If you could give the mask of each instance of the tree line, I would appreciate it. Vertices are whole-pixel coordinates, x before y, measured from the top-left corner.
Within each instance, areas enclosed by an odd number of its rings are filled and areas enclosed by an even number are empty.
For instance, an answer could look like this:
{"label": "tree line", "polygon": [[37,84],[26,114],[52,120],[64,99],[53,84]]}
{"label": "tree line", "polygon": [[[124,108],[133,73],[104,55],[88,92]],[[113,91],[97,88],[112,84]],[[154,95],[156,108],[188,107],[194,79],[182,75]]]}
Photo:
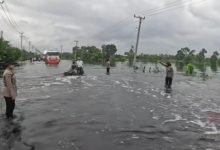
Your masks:
{"label": "tree line", "polygon": [[28,60],[32,54],[28,52],[25,50],[21,50],[18,48],[12,46],[9,41],[7,41],[2,38],[0,38],[0,61],[2,62],[9,61],[13,62],[20,61]]}
{"label": "tree line", "polygon": [[177,67],[179,65],[185,65],[190,63],[196,66],[204,71],[205,71],[207,65],[208,65],[212,68],[211,69],[215,71],[220,64],[219,54],[218,51],[214,51],[210,58],[206,56],[208,51],[204,48],[200,50],[200,51],[196,53],[196,50],[191,50],[190,48],[186,47],[185,48],[181,48],[181,49],[177,51],[176,58]]}
{"label": "tree line", "polygon": [[74,60],[76,56],[76,58],[80,57],[85,63],[98,64],[105,63],[106,60],[109,59],[113,62],[115,62],[119,56],[117,54],[116,56],[117,48],[114,44],[108,44],[106,45],[102,45],[101,49],[98,48],[94,46],[90,46],[74,47],[72,53],[68,52],[63,53],[62,56],[63,59]]}
{"label": "tree line", "polygon": [[[141,54],[137,56],[137,61],[146,62],[151,62],[156,63],[160,61],[169,61],[173,63],[176,63],[177,67],[182,68],[186,65],[188,64],[192,64],[201,68],[202,67],[204,67],[208,65],[214,70],[218,68],[216,67],[220,65],[220,62],[219,55],[218,51],[214,51],[210,58],[206,56],[208,51],[209,50],[203,49],[205,48],[201,49],[198,53],[196,50],[191,50],[190,48],[186,47],[185,48],[181,48],[181,49],[177,51],[176,55],[162,54],[155,55],[145,54],[141,53]],[[129,65],[132,65],[134,57],[134,51],[132,46],[131,49],[127,52],[124,53],[127,57]]]}
{"label": "tree line", "polygon": [[[162,54],[156,55],[145,54],[141,53],[141,54],[137,56],[137,61],[146,62],[153,62],[155,63],[159,61],[169,61],[174,63],[175,62],[177,66],[181,68],[181,67],[186,65],[190,63],[196,66],[205,67],[206,65],[210,65],[212,69],[217,69],[217,67],[220,63],[219,55],[218,51],[214,51],[211,57],[206,57],[208,50],[204,49],[204,48],[199,51],[193,50],[187,47],[185,47],[177,51],[176,55]],[[76,58],[74,57],[80,57],[85,63],[96,64],[104,64],[107,59],[110,59],[113,63],[113,64],[118,61],[122,62],[127,61],[129,65],[133,66],[132,65],[134,57],[134,49],[133,45],[129,51],[124,53],[124,55],[116,54],[118,50],[115,44],[108,44],[106,45],[102,45],[100,49],[94,46],[90,46],[74,47],[71,52],[66,52],[62,54],[62,58],[64,59],[73,60]],[[5,39],[0,39],[0,62],[8,61],[9,60],[14,62],[27,60],[33,57],[34,53],[23,50],[20,49],[12,46],[9,41],[3,40]]]}

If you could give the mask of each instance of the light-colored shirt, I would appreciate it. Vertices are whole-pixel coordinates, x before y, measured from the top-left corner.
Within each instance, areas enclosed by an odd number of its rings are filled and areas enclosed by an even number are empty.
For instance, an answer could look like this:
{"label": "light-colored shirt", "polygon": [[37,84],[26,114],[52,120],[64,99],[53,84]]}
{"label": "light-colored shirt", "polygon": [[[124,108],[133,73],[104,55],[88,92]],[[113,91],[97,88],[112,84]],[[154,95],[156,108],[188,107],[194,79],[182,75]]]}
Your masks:
{"label": "light-colored shirt", "polygon": [[75,63],[77,63],[77,67],[83,67],[83,61],[81,60],[79,60]]}
{"label": "light-colored shirt", "polygon": [[5,97],[9,97],[13,99],[14,101],[17,95],[17,90],[16,79],[15,75],[11,70],[7,69],[6,69],[3,74],[3,84],[4,82],[3,95]]}
{"label": "light-colored shirt", "polygon": [[173,68],[170,66],[168,67],[166,67],[166,77],[168,77],[173,78],[174,74]]}
{"label": "light-colored shirt", "polygon": [[106,63],[106,67],[109,68],[111,67],[111,65],[110,61],[107,61]]}

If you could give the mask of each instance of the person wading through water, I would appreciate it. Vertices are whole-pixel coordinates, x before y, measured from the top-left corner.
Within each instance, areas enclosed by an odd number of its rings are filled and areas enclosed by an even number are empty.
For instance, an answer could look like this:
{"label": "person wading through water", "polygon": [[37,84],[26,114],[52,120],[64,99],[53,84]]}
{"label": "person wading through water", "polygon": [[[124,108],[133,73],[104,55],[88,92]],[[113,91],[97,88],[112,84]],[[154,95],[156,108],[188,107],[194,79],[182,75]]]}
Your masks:
{"label": "person wading through water", "polygon": [[78,58],[76,62],[77,66],[77,71],[78,75],[83,75],[84,74],[83,65],[83,60],[82,62],[81,58]]}
{"label": "person wading through water", "polygon": [[15,100],[17,96],[17,90],[16,79],[13,69],[14,67],[12,63],[7,63],[5,67],[5,70],[3,74],[3,83],[4,85],[3,94],[6,104],[6,118],[8,119],[12,119],[14,117],[13,114],[15,106]]}
{"label": "person wading through water", "polygon": [[167,64],[160,62],[162,65],[166,67],[166,73],[165,84],[165,88],[171,89],[172,87],[172,85],[174,73],[172,66],[170,62],[165,63]]}
{"label": "person wading through water", "polygon": [[107,59],[106,62],[106,74],[109,75],[110,73],[110,71],[111,63],[109,59]]}

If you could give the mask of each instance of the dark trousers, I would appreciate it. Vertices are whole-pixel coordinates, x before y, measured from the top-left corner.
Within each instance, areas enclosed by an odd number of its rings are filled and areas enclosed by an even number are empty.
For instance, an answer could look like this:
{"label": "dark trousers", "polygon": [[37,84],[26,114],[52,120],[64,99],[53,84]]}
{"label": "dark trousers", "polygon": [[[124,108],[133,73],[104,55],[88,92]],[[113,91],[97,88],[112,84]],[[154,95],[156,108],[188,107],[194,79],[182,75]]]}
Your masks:
{"label": "dark trousers", "polygon": [[79,75],[83,75],[84,73],[83,68],[81,67],[79,67],[77,68],[77,72]]}
{"label": "dark trousers", "polygon": [[167,88],[171,88],[172,84],[172,79],[173,81],[172,77],[166,77],[165,82],[165,87]]}
{"label": "dark trousers", "polygon": [[10,97],[3,97],[5,98],[6,106],[6,117],[9,118],[13,118],[13,114],[15,106],[15,100],[14,100]]}
{"label": "dark trousers", "polygon": [[110,68],[107,68],[107,74],[110,74]]}

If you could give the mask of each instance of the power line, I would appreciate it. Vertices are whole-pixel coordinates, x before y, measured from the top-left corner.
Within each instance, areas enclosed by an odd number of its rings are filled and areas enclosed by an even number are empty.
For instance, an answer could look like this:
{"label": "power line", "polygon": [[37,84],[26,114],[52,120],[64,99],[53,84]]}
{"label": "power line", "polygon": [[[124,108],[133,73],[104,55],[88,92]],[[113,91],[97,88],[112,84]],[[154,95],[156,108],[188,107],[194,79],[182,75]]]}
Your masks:
{"label": "power line", "polygon": [[1,7],[9,23],[16,32],[20,32],[19,31],[15,25],[13,23],[11,19],[8,14],[7,14],[5,9],[4,8],[2,4]]}
{"label": "power line", "polygon": [[[194,2],[186,0],[178,1],[180,0],[176,0],[168,3],[167,2],[165,8],[164,6],[157,8],[149,9],[145,11],[142,12],[144,12],[146,16],[151,16],[159,14],[175,9],[183,7],[187,4],[199,3],[207,1],[208,0],[202,0],[198,2]],[[4,8],[1,4],[5,3],[4,2],[3,0],[1,3],[0,1],[1,8],[2,6],[2,10],[4,13],[3,17],[4,16],[8,21],[5,22],[8,23],[9,23],[10,27],[17,32],[19,32],[20,28],[13,16],[12,17],[11,12],[6,3],[4,4]],[[117,27],[120,24],[128,20],[126,18],[121,21],[101,31],[100,33],[96,34],[97,35],[101,34],[102,33],[108,29],[111,28],[115,29],[113,28]]]}
{"label": "power line", "polygon": [[[16,24],[15,23],[15,22],[10,15],[6,8],[3,7],[6,5],[2,5],[3,12],[4,12],[10,23],[18,32],[19,30],[19,26],[18,28]],[[5,2],[5,4],[6,4],[6,3]]]}
{"label": "power line", "polygon": [[2,11],[0,11],[1,15],[2,13],[2,18],[4,21],[4,22],[8,29],[12,31],[12,32],[17,34],[17,31],[14,30],[14,28],[12,28],[11,24],[10,24]]}
{"label": "power line", "polygon": [[165,7],[163,6],[161,6],[157,8],[154,8],[140,11],[143,13],[150,13],[161,10],[162,9],[166,9],[170,7],[172,7],[178,5],[186,5],[188,3],[192,3],[192,1],[185,0],[179,1],[181,0],[177,0],[175,1],[171,1],[173,2],[166,3]]}
{"label": "power line", "polygon": [[10,18],[6,12],[6,11],[3,6],[3,3],[0,4],[2,9],[1,13],[3,17],[3,19],[4,19],[7,26],[7,27],[11,27],[8,29],[13,29],[10,31],[17,33],[15,34],[19,33],[21,38],[21,47],[20,47],[22,51],[23,49],[23,39],[24,35],[23,37],[23,32],[19,32],[19,30],[15,27]]}
{"label": "power line", "polygon": [[[195,2],[184,2],[186,3],[182,3],[179,5],[175,4],[177,5],[172,5],[165,8],[163,8],[156,10],[153,12],[147,14],[147,16],[151,16],[159,14],[173,10],[177,9],[178,8],[182,8],[186,6],[184,5],[191,4],[195,4]],[[197,5],[202,3],[207,2],[207,0],[203,0],[201,1],[200,1],[196,3]]]}
{"label": "power line", "polygon": [[15,32],[20,34],[21,40],[21,48],[23,51],[24,46],[23,48],[23,40],[25,40],[29,45],[28,40],[29,40],[28,37],[24,36],[22,31],[21,33],[20,30],[21,29],[19,25],[17,23],[13,16],[12,17],[11,12],[7,4],[5,3],[7,2],[2,1],[4,2],[0,2],[1,7],[2,9],[1,13],[5,22],[7,25],[7,27],[11,27],[9,29],[11,28],[14,33],[15,30]]}
{"label": "power line", "polygon": [[8,14],[12,21],[15,26],[19,29],[20,29],[20,28],[15,19],[13,15],[11,15],[11,11],[10,11],[8,6],[6,2],[5,1],[4,5]]}
{"label": "power line", "polygon": [[[143,11],[145,10],[139,11],[145,14],[145,16],[151,16],[163,13],[169,11],[174,10],[178,8],[181,8],[188,4],[188,5],[191,4],[198,4],[203,3],[209,1],[207,0],[202,0],[195,2],[190,1],[186,0],[182,0],[181,2],[178,0],[174,1],[173,1],[166,4],[167,5],[166,7],[162,7],[150,9]],[[117,27],[119,25],[126,22],[130,17],[127,17],[123,19],[117,23],[116,23],[111,26],[109,26],[93,36],[91,37],[93,37],[97,36],[101,34],[107,30],[109,29],[113,29]]]}
{"label": "power line", "polygon": [[[1,13],[3,17],[3,19],[4,19],[6,24],[7,24],[8,27],[10,27],[9,30],[11,28],[13,32],[16,31],[14,32],[19,33],[19,27],[16,22],[16,21],[13,20],[10,14],[10,11],[8,7],[7,6],[6,2],[4,1],[1,3],[0,4],[2,9]],[[4,7],[5,5],[6,9]]]}
{"label": "power line", "polygon": [[[130,20],[130,16],[128,17],[127,17],[116,23],[112,25],[107,27],[107,28],[103,30],[103,32],[108,29],[115,27],[123,23],[125,23],[129,18]],[[162,9],[160,8],[154,8],[150,9],[146,10],[148,11],[144,10],[140,11],[140,13],[142,13],[145,12],[143,13],[155,11],[158,9]],[[174,1],[167,3],[167,5],[170,5],[175,4],[180,2],[181,1],[178,0]],[[184,0],[181,2],[187,1],[189,0]],[[102,34],[102,31],[101,32]]]}
{"label": "power line", "polygon": [[[140,32],[142,20],[146,19],[144,18],[146,17],[137,16],[135,15],[134,17],[139,19],[139,25],[137,38],[135,50],[133,64],[134,69],[137,69],[135,68],[136,66],[136,59],[138,47],[139,42]],[[164,12],[165,12],[173,8],[175,8],[175,6],[181,7],[184,6],[186,3],[181,3],[184,4],[184,5],[171,5],[171,7],[167,7],[164,9],[159,9],[153,13],[148,16],[158,14]]]}

